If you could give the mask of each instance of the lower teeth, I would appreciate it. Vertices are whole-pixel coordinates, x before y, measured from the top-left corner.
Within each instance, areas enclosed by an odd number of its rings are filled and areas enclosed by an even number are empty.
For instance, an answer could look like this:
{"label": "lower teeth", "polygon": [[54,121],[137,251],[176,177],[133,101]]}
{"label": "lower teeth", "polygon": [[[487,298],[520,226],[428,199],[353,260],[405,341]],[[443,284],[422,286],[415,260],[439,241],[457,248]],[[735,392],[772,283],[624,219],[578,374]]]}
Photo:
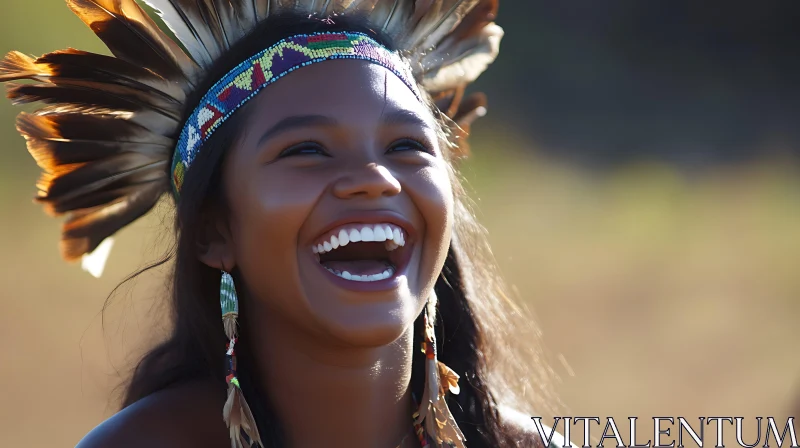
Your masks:
{"label": "lower teeth", "polygon": [[326,270],[339,277],[349,280],[353,281],[366,282],[373,282],[382,280],[390,278],[394,273],[394,267],[389,267],[381,273],[369,275],[353,275],[346,271],[342,272],[338,271],[325,267]]}

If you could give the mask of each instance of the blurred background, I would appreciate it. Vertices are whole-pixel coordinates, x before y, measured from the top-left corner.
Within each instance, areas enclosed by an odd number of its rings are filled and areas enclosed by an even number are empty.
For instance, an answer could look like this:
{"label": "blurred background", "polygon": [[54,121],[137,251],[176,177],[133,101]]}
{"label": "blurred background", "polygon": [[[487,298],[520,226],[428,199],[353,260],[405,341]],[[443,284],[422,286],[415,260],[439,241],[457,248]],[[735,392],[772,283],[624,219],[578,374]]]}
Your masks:
{"label": "blurred background", "polygon": [[[507,31],[500,58],[475,87],[490,94],[490,114],[473,128],[473,158],[463,167],[502,270],[519,298],[535,311],[560,382],[556,386],[571,415],[636,417],[669,416],[776,416],[800,415],[800,363],[797,324],[800,313],[800,78],[800,2],[640,1],[569,2],[504,0],[498,21]],[[58,253],[59,221],[48,217],[31,201],[39,171],[14,128],[15,109],[3,100],[0,105],[0,333],[4,342],[0,373],[0,446],[71,446],[117,408],[118,387],[139,355],[162,334],[167,268],[155,270],[109,294],[129,274],[160,256],[170,241],[170,202],[119,234],[104,276],[98,280],[61,260]],[[103,53],[101,42],[58,0],[6,0],[0,20],[0,53],[17,50],[36,55],[69,46]]]}

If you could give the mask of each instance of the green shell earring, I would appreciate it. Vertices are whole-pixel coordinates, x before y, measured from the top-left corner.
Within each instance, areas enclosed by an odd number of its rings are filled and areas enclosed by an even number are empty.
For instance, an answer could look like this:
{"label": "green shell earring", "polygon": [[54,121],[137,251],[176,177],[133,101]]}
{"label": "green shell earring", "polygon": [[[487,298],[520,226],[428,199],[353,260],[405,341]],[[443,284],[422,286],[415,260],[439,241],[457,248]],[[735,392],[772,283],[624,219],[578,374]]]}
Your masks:
{"label": "green shell earring", "polygon": [[220,286],[220,302],[222,313],[224,332],[229,341],[226,346],[226,361],[227,365],[226,380],[228,387],[228,395],[223,411],[223,418],[230,432],[232,448],[242,448],[249,447],[253,444],[263,447],[255,420],[242,392],[237,375],[237,365],[235,351],[235,345],[238,339],[238,298],[232,276],[228,272],[222,271]]}

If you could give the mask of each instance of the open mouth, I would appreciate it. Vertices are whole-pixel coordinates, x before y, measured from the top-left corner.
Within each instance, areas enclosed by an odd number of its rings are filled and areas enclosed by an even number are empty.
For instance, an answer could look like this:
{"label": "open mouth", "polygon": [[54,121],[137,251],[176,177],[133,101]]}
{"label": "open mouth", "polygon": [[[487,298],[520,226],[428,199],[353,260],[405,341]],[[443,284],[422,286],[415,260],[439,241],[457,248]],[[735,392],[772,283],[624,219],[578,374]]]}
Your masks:
{"label": "open mouth", "polygon": [[359,282],[376,282],[392,278],[405,267],[407,262],[406,233],[402,228],[394,224],[384,223],[375,224],[350,224],[334,229],[321,238],[312,249],[317,255],[319,263],[332,274],[347,280]]}

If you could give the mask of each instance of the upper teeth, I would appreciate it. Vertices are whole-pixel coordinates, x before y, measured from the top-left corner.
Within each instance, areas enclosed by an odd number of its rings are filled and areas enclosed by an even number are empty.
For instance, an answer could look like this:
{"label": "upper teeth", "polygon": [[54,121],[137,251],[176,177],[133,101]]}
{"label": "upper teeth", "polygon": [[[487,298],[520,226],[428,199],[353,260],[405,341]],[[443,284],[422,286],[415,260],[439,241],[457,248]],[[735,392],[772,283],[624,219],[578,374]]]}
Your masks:
{"label": "upper teeth", "polygon": [[403,230],[399,227],[393,224],[383,223],[377,224],[352,224],[333,230],[324,240],[319,242],[312,248],[314,253],[323,254],[344,246],[352,242],[385,242],[387,250],[392,251],[405,244],[405,235]]}

